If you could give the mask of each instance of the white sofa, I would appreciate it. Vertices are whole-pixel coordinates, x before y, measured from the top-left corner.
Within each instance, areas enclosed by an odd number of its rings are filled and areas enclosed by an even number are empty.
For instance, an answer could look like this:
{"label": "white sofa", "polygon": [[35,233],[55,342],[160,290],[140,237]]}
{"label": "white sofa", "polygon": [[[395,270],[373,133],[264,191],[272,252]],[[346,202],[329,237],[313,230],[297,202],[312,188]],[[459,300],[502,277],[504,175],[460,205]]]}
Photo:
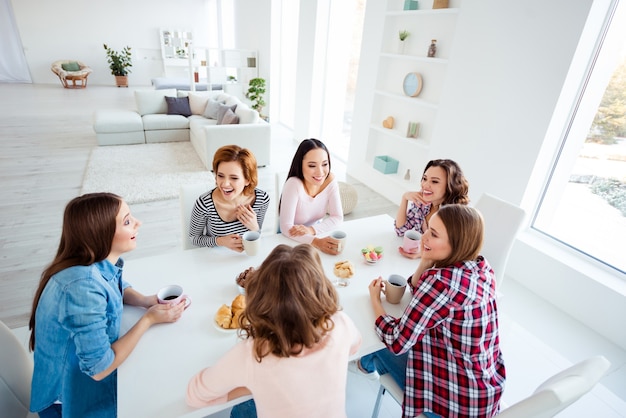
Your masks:
{"label": "white sofa", "polygon": [[[220,91],[192,92],[168,89],[164,90],[135,90],[136,111],[124,110],[99,110],[94,113],[94,127],[99,145],[116,145],[184,141],[191,141],[192,145],[207,168],[211,169],[214,152],[221,146],[235,144],[252,151],[256,158],[259,166],[269,165],[270,161],[271,138],[270,125],[259,117],[258,113],[237,98]],[[231,118],[239,121],[233,124],[218,124],[215,114],[206,107],[211,102],[213,112],[216,108],[216,102],[220,103],[223,111],[226,106],[234,108],[234,115],[230,113]],[[175,111],[172,103],[168,104],[165,97],[188,100],[190,115],[170,114]]]}

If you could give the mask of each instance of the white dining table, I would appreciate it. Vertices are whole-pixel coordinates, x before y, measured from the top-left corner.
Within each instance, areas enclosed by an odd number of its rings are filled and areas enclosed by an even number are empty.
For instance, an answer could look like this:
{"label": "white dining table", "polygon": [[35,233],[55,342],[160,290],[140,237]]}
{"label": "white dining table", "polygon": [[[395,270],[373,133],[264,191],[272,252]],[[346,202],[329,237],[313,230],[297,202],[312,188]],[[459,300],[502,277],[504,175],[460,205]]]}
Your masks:
{"label": "white dining table", "polygon": [[[142,416],[159,417],[204,417],[238,403],[241,399],[220,405],[197,409],[187,406],[185,399],[187,385],[191,377],[203,368],[212,365],[238,341],[237,332],[219,329],[214,321],[215,312],[223,304],[229,305],[238,294],[235,278],[247,267],[258,267],[275,246],[283,243],[294,247],[298,243],[280,234],[261,236],[261,249],[254,257],[219,247],[175,251],[165,254],[127,261],[124,268],[124,278],[137,290],[145,294],[154,294],[162,287],[172,284],[179,284],[193,301],[178,323],[153,325],[144,335],[130,356],[118,369],[118,417],[133,418]],[[393,231],[393,219],[386,214],[344,222],[338,229],[347,232],[345,248],[341,254],[333,256],[320,253],[327,277],[334,281],[333,267],[336,261],[351,260],[356,270],[347,287],[337,287],[342,309],[350,316],[362,334],[363,342],[356,358],[384,347],[373,328],[375,319],[369,300],[368,283],[379,275],[386,279],[391,273],[409,277],[415,270],[419,262],[402,257],[397,250],[403,241]],[[122,333],[127,332],[145,311],[140,308],[125,306],[122,321]],[[368,245],[384,247],[383,259],[374,265],[366,264],[360,250]],[[410,293],[406,291],[400,304],[393,305],[386,302],[383,295],[383,304],[388,313],[399,316],[410,299]]]}

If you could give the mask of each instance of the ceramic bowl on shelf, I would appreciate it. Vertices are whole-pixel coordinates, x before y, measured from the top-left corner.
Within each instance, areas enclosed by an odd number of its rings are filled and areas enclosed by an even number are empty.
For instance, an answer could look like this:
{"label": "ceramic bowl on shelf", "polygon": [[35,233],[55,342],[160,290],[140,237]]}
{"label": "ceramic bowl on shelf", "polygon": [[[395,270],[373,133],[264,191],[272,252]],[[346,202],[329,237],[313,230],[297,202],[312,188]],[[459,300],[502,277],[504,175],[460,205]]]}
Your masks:
{"label": "ceramic bowl on shelf", "polygon": [[365,262],[368,264],[375,264],[382,260],[384,251],[382,247],[378,246],[371,246],[371,245],[362,249],[361,252]]}

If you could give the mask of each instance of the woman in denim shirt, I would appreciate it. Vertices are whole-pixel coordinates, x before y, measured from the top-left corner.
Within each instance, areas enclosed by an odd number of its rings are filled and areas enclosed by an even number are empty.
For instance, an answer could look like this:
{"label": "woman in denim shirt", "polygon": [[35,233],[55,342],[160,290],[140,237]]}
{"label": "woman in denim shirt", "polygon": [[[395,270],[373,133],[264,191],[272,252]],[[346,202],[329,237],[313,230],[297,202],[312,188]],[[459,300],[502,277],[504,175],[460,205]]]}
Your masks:
{"label": "woman in denim shirt", "polygon": [[[123,261],[119,256],[136,248],[136,235],[141,222],[132,217],[128,205],[118,196],[108,193],[94,193],[78,197],[69,202],[65,209],[61,239],[55,259],[44,271],[34,298],[29,327],[31,331],[30,349],[34,351],[34,369],[32,383],[30,409],[41,417],[116,417],[116,369],[130,354],[143,334],[154,324],[177,321],[183,313],[185,303],[173,305],[158,304],[156,295],[144,296],[130,287],[122,278]],[[120,337],[120,325],[123,303],[146,308],[146,313],[124,336]]]}

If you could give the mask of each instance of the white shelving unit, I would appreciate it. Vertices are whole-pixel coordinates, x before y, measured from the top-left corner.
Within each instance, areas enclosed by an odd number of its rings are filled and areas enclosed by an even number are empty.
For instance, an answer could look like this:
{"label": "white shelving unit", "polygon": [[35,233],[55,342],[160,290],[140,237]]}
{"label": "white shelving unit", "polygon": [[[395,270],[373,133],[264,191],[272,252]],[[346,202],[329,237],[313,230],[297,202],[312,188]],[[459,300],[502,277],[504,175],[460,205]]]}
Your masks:
{"label": "white shelving unit", "polygon": [[[258,77],[258,54],[256,50],[234,49],[208,49],[206,52],[206,67],[200,67],[206,74],[206,78],[210,84],[222,84],[227,93],[236,95],[242,99],[244,92],[248,90],[249,81],[253,78]],[[234,77],[236,81],[229,80],[229,77]]]}
{"label": "white shelving unit", "polygon": [[[419,1],[419,7],[429,7],[425,9],[405,11],[401,0],[388,0],[383,16],[376,21],[381,24],[380,52],[376,59],[375,82],[370,113],[367,125],[365,149],[360,151],[357,162],[351,164],[358,176],[366,181],[373,189],[381,192],[390,200],[397,202],[405,191],[418,189],[422,170],[429,158],[429,151],[433,138],[440,97],[445,83],[446,71],[454,39],[459,0],[452,2],[457,8],[430,9],[430,2]],[[406,73],[417,72],[422,76],[423,88],[417,97],[407,96],[403,91],[403,81]],[[397,173],[393,174],[384,174],[374,168],[374,158],[382,155],[388,156],[399,161]],[[406,137],[410,121],[421,124],[417,138]],[[427,57],[432,38],[437,40],[437,51],[435,57]],[[393,129],[383,128],[383,121],[390,116],[394,118]],[[411,33],[401,46],[398,33],[403,29]],[[403,179],[408,168],[411,173],[410,180]]]}
{"label": "white shelving unit", "polygon": [[162,56],[164,71],[164,75],[168,77],[189,77],[190,59],[190,53],[193,61],[193,38],[192,31],[172,29],[159,29]]}

